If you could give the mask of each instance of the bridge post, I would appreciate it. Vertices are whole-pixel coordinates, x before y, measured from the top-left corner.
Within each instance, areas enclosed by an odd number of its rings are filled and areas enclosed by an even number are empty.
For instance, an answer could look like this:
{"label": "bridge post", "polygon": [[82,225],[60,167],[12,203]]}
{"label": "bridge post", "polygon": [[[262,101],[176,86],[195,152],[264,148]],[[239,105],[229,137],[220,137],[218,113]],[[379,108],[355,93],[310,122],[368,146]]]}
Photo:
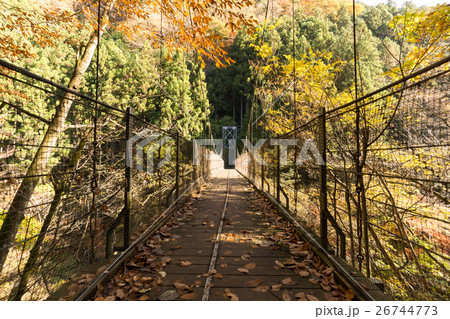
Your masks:
{"label": "bridge post", "polygon": [[[124,223],[123,232],[123,248],[129,247],[130,241],[130,217],[132,197],[132,170],[131,166],[127,166],[125,163],[125,195],[124,199],[125,203],[123,218],[123,225]],[[126,138],[125,142],[131,139],[132,135],[132,117],[134,110],[128,106],[126,116]]]}
{"label": "bridge post", "polygon": [[264,164],[263,166],[264,160],[264,146],[262,146],[261,149],[261,156],[262,160],[261,167],[261,186],[264,191]]}
{"label": "bridge post", "polygon": [[[278,145],[277,150],[277,158],[276,177],[276,197],[278,202],[280,202],[280,164],[280,145]],[[279,135],[278,134],[277,139],[279,139]]]}
{"label": "bridge post", "polygon": [[324,161],[320,167],[320,175],[319,179],[320,183],[320,195],[319,199],[320,207],[320,233],[321,243],[324,249],[328,250],[328,228],[327,221],[328,223],[327,214],[327,183],[326,185],[327,178],[326,155],[326,119],[325,108],[321,106],[320,112],[319,123],[318,127],[319,149],[320,155]]}
{"label": "bridge post", "polygon": [[179,158],[180,146],[180,142],[179,133],[177,130],[176,137],[176,178],[175,182],[176,194],[176,198],[178,199],[180,193],[179,184],[179,180],[180,162]]}

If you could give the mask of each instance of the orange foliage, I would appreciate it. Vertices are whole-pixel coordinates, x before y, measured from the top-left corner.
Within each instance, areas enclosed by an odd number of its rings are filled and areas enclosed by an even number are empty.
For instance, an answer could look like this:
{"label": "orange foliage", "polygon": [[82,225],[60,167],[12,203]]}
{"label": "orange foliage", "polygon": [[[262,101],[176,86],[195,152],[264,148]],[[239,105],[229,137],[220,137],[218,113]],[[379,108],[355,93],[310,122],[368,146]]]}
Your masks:
{"label": "orange foliage", "polygon": [[[38,46],[43,47],[55,45],[55,40],[61,39],[62,35],[58,28],[70,31],[80,26],[77,20],[72,13],[58,9],[51,10],[47,9],[43,9],[39,13],[38,11],[24,10],[18,7],[11,7],[7,6],[0,11],[0,20],[3,20],[0,24],[0,34],[2,34],[2,38],[0,42],[0,57],[12,59],[20,57],[25,58],[33,57],[30,44],[25,40],[31,37]],[[19,39],[13,37],[7,33],[3,33],[7,30],[17,32]]]}
{"label": "orange foliage", "polygon": [[[254,4],[249,0],[127,0],[116,0],[115,9],[110,15],[109,27],[113,27],[131,40],[144,37],[156,47],[163,45],[171,51],[176,50],[188,51],[195,50],[200,54],[202,61],[204,57],[214,60],[217,66],[221,67],[232,62],[224,49],[226,39],[225,39],[213,31],[215,19],[223,20],[232,33],[245,26],[248,32],[252,32],[256,21],[253,17],[247,17],[242,10]],[[95,22],[96,3],[82,9],[86,15],[91,17],[91,21]],[[153,21],[162,14],[163,23],[169,26],[161,33],[159,28]],[[129,23],[130,20],[141,22],[139,23]],[[148,26],[149,22],[153,23]]]}

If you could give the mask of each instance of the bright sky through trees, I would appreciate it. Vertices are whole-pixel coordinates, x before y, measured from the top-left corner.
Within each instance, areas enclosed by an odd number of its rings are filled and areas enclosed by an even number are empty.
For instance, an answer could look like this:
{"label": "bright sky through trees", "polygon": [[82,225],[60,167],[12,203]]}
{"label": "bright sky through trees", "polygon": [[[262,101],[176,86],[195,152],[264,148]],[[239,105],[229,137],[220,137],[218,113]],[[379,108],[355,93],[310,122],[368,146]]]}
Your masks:
{"label": "bright sky through trees", "polygon": [[[424,6],[422,5],[433,6],[438,4],[449,3],[450,3],[450,0],[409,0],[418,6]],[[362,2],[369,5],[376,5],[380,3],[386,3],[389,1],[387,0],[359,0]],[[401,6],[407,1],[405,0],[394,0],[395,4],[400,7]]]}

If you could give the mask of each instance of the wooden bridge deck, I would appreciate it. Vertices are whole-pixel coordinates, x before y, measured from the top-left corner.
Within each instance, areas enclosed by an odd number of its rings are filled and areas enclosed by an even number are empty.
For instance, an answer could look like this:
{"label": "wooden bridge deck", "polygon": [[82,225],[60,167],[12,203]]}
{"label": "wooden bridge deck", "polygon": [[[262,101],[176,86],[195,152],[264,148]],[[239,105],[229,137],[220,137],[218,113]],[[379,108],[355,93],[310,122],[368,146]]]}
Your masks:
{"label": "wooden bridge deck", "polygon": [[[353,298],[353,292],[337,284],[333,270],[320,261],[309,248],[309,244],[304,244],[290,227],[276,212],[235,170],[221,170],[204,188],[202,194],[194,199],[172,217],[171,221],[139,248],[134,258],[128,261],[109,283],[97,291],[95,299],[100,300],[288,300],[346,300]],[[216,240],[219,231],[221,240]]]}

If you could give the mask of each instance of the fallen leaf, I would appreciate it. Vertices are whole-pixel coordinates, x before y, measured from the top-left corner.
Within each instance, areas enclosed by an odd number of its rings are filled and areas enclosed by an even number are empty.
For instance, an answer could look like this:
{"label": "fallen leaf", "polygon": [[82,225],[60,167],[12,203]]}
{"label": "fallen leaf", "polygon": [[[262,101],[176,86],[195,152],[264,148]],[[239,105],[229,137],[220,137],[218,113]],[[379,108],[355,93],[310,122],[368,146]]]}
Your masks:
{"label": "fallen leaf", "polygon": [[285,266],[285,265],[277,260],[276,259],[275,264],[281,268],[284,268]]}
{"label": "fallen leaf", "polygon": [[124,293],[122,289],[117,289],[116,292],[116,296],[120,299],[122,299],[124,297]]}
{"label": "fallen leaf", "polygon": [[180,266],[186,267],[191,265],[192,263],[188,261],[182,261],[178,264],[180,264]]}
{"label": "fallen leaf", "polygon": [[246,260],[250,259],[250,256],[249,255],[243,255],[240,257],[244,260]]}
{"label": "fallen leaf", "polygon": [[219,273],[217,273],[213,275],[213,277],[218,279],[222,279],[223,275]]}
{"label": "fallen leaf", "polygon": [[334,268],[330,267],[328,268],[326,268],[323,272],[328,275],[332,273],[334,270]]}
{"label": "fallen leaf", "polygon": [[95,301],[104,301],[104,297],[98,297],[93,300]]}
{"label": "fallen leaf", "polygon": [[294,285],[297,283],[295,282],[289,277],[284,279],[280,282],[284,285]]}
{"label": "fallen leaf", "polygon": [[226,268],[227,266],[226,262],[225,264],[221,264],[220,267],[221,268]]}
{"label": "fallen leaf", "polygon": [[295,296],[297,298],[302,299],[306,299],[306,296],[304,292],[298,292],[300,293],[296,293]]}
{"label": "fallen leaf", "polygon": [[160,295],[159,300],[164,301],[171,301],[176,299],[180,296],[179,295],[176,291],[177,290],[168,290]]}
{"label": "fallen leaf", "polygon": [[273,285],[271,289],[272,289],[272,291],[276,292],[281,290],[282,286],[282,284],[278,284],[280,285]]}
{"label": "fallen leaf", "polygon": [[202,282],[198,280],[197,280],[193,283],[198,286],[202,284]]}
{"label": "fallen leaf", "polygon": [[302,270],[298,272],[299,275],[303,277],[307,277],[311,275],[310,274],[309,272],[305,270]]}
{"label": "fallen leaf", "polygon": [[217,273],[217,270],[213,269],[211,270],[205,275],[209,276],[213,275]]}
{"label": "fallen leaf", "polygon": [[349,289],[345,292],[345,296],[349,299],[351,300],[353,299],[355,295],[353,291],[350,289]]}
{"label": "fallen leaf", "polygon": [[255,280],[251,280],[244,283],[245,286],[252,287],[257,287],[261,282],[261,280],[257,279],[253,279]]}
{"label": "fallen leaf", "polygon": [[166,272],[162,271],[160,271],[159,273],[163,279],[164,278],[166,277]]}
{"label": "fallen leaf", "polygon": [[154,278],[150,277],[142,277],[141,279],[144,281],[150,281]]}
{"label": "fallen leaf", "polygon": [[238,268],[237,270],[242,273],[244,273],[248,274],[249,272],[247,269],[243,268]]}
{"label": "fallen leaf", "polygon": [[230,289],[226,288],[228,289],[225,289],[224,296],[230,298],[232,302],[233,301],[239,301],[239,299],[237,295],[233,294],[230,290]]}
{"label": "fallen leaf", "polygon": [[289,291],[285,290],[284,292],[283,290],[282,296],[282,300],[285,301],[291,301],[291,295]]}
{"label": "fallen leaf", "polygon": [[232,253],[232,251],[227,251],[223,254],[227,255],[231,255]]}
{"label": "fallen leaf", "polygon": [[190,300],[196,297],[197,295],[197,293],[191,292],[180,296],[181,299],[186,300]]}
{"label": "fallen leaf", "polygon": [[252,246],[250,247],[255,249],[260,247],[257,245],[250,245]]}
{"label": "fallen leaf", "polygon": [[311,301],[319,301],[319,299],[315,296],[310,294],[306,294],[306,298],[310,300]]}
{"label": "fallen leaf", "polygon": [[146,288],[148,289],[143,289],[137,291],[140,293],[145,293],[152,290],[152,288]]}
{"label": "fallen leaf", "polygon": [[147,295],[143,295],[139,298],[137,299],[140,301],[145,301],[151,298]]}
{"label": "fallen leaf", "polygon": [[244,266],[244,268],[248,270],[251,270],[255,268],[256,266],[256,264],[254,263],[250,263]]}
{"label": "fallen leaf", "polygon": [[339,300],[331,294],[327,292],[325,292],[324,295],[325,299],[329,301],[334,301]]}
{"label": "fallen leaf", "polygon": [[189,290],[189,286],[187,286],[187,285],[183,283],[175,282],[174,285],[178,290]]}
{"label": "fallen leaf", "polygon": [[264,293],[268,291],[270,288],[270,286],[259,286],[255,288],[250,289],[252,290],[252,291]]}
{"label": "fallen leaf", "polygon": [[310,252],[305,250],[304,250],[300,248],[293,248],[295,249],[290,249],[290,253],[297,256],[304,256],[308,254]]}
{"label": "fallen leaf", "polygon": [[308,281],[314,284],[319,284],[319,281],[315,279],[311,278],[309,279],[308,280]]}
{"label": "fallen leaf", "polygon": [[331,291],[331,287],[322,283],[320,284],[322,288],[322,289],[328,292]]}
{"label": "fallen leaf", "polygon": [[115,301],[116,297],[114,296],[109,296],[105,298],[104,301]]}

